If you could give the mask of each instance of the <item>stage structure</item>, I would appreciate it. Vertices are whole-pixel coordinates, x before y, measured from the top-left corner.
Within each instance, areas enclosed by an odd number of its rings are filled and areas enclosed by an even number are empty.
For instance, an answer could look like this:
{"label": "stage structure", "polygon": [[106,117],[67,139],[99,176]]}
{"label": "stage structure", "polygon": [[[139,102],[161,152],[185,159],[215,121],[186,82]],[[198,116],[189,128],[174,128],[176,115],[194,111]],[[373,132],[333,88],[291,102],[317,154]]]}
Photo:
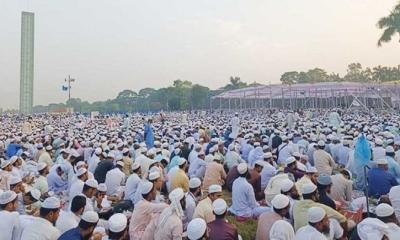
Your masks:
{"label": "stage structure", "polygon": [[325,109],[336,108],[347,109],[351,107],[358,106],[365,109],[400,109],[400,85],[396,83],[371,83],[349,82],[325,82],[323,83],[283,85],[279,84],[258,86],[228,91],[215,96],[211,99],[210,108],[215,110],[220,109],[228,110],[245,109],[276,108],[293,110],[309,108],[316,109]]}

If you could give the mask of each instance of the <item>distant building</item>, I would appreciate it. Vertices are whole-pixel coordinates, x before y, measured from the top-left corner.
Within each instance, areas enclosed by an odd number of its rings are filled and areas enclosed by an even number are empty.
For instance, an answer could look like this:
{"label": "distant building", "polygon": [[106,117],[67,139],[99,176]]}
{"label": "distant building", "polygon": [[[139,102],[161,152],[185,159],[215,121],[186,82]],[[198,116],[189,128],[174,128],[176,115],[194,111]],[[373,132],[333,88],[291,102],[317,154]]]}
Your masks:
{"label": "distant building", "polygon": [[33,101],[33,93],[34,71],[34,13],[30,12],[22,12],[21,25],[21,49],[20,72],[20,98],[19,109],[21,113],[27,114],[32,113]]}

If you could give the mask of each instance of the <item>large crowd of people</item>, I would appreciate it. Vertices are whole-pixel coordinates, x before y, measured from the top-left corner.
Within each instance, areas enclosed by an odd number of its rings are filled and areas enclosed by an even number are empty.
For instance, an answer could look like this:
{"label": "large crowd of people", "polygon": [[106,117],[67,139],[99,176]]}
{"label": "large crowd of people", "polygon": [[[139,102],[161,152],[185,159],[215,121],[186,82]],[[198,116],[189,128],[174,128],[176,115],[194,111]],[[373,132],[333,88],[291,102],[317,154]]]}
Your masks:
{"label": "large crowd of people", "polygon": [[0,115],[0,240],[37,240],[124,239],[139,240],[212,239],[216,240],[243,239],[237,226],[248,221],[256,222],[257,226],[253,234],[256,240],[320,240],[343,239],[366,240],[389,240],[400,239],[400,130],[400,114],[392,112],[343,111],[332,109],[328,111],[304,110],[295,111],[259,110],[234,112],[177,112],[152,114],[104,115],[64,114]]}

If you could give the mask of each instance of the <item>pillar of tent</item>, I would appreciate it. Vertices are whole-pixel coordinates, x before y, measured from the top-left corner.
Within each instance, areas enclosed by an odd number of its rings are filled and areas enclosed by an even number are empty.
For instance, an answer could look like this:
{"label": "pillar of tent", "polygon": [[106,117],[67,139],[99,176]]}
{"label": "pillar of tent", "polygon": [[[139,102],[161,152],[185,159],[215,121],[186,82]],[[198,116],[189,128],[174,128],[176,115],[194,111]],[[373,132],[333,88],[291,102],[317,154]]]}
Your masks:
{"label": "pillar of tent", "polygon": [[210,102],[210,109],[229,111],[245,110],[264,109],[283,109],[287,110],[310,109],[328,109],[337,108],[346,109],[360,105],[366,109],[372,109],[393,110],[394,107],[398,108],[400,105],[400,97],[399,99],[400,88],[397,84],[359,83],[317,83],[315,84],[277,85],[261,86],[241,89],[225,92],[212,98]]}

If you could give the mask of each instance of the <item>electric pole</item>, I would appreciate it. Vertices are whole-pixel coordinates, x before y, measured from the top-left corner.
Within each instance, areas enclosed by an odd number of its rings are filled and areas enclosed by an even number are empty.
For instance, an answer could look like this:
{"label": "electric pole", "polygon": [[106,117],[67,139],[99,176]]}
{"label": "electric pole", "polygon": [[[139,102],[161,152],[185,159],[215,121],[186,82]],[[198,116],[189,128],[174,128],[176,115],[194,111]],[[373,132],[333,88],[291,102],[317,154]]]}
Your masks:
{"label": "electric pole", "polygon": [[75,79],[71,78],[69,74],[68,77],[68,79],[64,79],[66,80],[64,81],[68,83],[68,105],[71,105],[70,101],[71,99],[71,83],[75,81]]}

